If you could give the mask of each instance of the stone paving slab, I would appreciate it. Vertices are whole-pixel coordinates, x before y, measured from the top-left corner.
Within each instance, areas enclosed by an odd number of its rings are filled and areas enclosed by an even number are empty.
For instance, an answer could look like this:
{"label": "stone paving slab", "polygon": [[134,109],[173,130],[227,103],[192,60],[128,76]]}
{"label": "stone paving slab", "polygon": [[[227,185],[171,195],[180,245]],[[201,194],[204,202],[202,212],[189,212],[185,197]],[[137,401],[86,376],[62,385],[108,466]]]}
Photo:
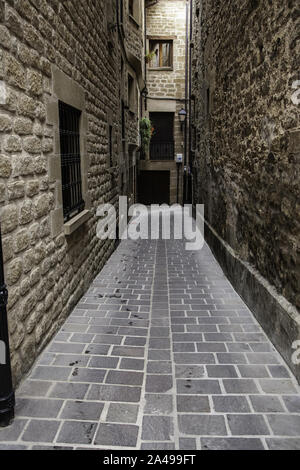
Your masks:
{"label": "stone paving slab", "polygon": [[147,449],[151,450],[288,449],[300,449],[300,389],[291,373],[250,312],[224,275],[207,245],[199,252],[186,252],[183,240],[123,241],[55,337],[42,354],[30,373],[17,390],[16,420],[9,428],[0,430],[0,449]]}

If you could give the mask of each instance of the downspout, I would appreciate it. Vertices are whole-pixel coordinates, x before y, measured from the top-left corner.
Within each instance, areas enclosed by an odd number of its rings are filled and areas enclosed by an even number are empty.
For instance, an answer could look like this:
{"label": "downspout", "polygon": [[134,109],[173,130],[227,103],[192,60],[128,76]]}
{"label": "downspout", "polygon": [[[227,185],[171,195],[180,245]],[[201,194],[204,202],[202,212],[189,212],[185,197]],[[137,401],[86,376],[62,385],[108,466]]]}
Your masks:
{"label": "downspout", "polygon": [[188,112],[189,120],[189,152],[188,150],[189,158],[189,178],[190,182],[189,187],[188,202],[192,204],[193,198],[193,170],[192,147],[192,104],[191,100],[192,92],[192,50],[193,28],[193,0],[190,0],[190,36],[189,59],[189,114]]}
{"label": "downspout", "polygon": [[[187,176],[188,167],[187,144],[187,120],[190,118],[186,109],[187,114],[184,127],[184,164],[183,199],[183,203],[187,202],[188,186],[188,181]],[[188,55],[189,33],[188,25],[189,19],[189,5],[187,0],[186,7],[186,36],[185,59],[185,103],[187,109],[188,100]]]}
{"label": "downspout", "polygon": [[[144,0],[144,57],[144,68],[145,82],[145,86],[147,90],[147,66],[146,62],[147,46],[147,13],[146,0]],[[145,111],[147,111],[147,94],[145,97]]]}

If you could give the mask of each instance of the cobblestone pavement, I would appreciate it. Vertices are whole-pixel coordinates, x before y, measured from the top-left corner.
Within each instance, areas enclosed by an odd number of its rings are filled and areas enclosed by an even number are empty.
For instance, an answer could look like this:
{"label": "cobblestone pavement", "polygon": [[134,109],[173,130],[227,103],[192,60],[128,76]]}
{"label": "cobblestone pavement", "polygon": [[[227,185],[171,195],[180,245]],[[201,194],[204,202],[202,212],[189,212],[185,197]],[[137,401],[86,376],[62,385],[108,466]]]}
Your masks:
{"label": "cobblestone pavement", "polygon": [[0,449],[160,449],[164,450],[225,449],[300,449],[300,390],[294,378],[246,306],[225,277],[207,245],[199,252],[186,252],[182,241],[160,241],[123,241],[54,339],[40,357],[30,374],[17,391],[16,419],[11,427],[0,431]]}

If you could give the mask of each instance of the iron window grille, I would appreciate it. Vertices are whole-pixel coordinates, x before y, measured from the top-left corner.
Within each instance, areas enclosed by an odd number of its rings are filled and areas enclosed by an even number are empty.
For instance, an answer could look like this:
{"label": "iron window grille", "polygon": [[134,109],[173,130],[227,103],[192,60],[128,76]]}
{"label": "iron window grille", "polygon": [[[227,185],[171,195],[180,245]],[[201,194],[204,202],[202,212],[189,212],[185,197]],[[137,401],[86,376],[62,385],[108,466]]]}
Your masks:
{"label": "iron window grille", "polygon": [[175,152],[174,142],[151,142],[150,147],[150,160],[174,160]]}
{"label": "iron window grille", "polygon": [[60,140],[61,160],[62,182],[63,209],[64,219],[65,223],[83,210],[85,205],[82,195],[82,186],[80,148],[80,123],[81,111],[71,106],[59,101],[59,126]]}

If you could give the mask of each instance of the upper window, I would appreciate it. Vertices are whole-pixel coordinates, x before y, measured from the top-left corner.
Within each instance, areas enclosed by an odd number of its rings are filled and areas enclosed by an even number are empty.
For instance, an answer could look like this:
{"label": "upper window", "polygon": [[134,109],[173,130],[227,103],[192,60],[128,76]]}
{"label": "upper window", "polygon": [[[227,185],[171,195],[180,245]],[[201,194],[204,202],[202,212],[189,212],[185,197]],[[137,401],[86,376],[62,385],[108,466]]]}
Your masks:
{"label": "upper window", "polygon": [[118,20],[121,26],[123,26],[124,20],[124,2],[123,0],[119,0],[118,3]]}
{"label": "upper window", "polygon": [[128,75],[128,102],[129,110],[133,112],[135,111],[135,82],[133,77],[129,74]]}
{"label": "upper window", "polygon": [[171,69],[173,66],[173,40],[149,40],[150,56],[151,54],[150,66],[151,68],[162,69]]}
{"label": "upper window", "polygon": [[80,123],[81,111],[60,101],[59,102],[59,126],[60,140],[61,160],[62,182],[63,210],[64,220],[67,221],[82,211],[85,206],[82,195],[82,183],[80,157]]}
{"label": "upper window", "polygon": [[130,17],[138,24],[139,24],[140,16],[140,4],[139,0],[128,0],[128,12]]}
{"label": "upper window", "polygon": [[129,14],[132,16],[134,16],[134,0],[129,0]]}

